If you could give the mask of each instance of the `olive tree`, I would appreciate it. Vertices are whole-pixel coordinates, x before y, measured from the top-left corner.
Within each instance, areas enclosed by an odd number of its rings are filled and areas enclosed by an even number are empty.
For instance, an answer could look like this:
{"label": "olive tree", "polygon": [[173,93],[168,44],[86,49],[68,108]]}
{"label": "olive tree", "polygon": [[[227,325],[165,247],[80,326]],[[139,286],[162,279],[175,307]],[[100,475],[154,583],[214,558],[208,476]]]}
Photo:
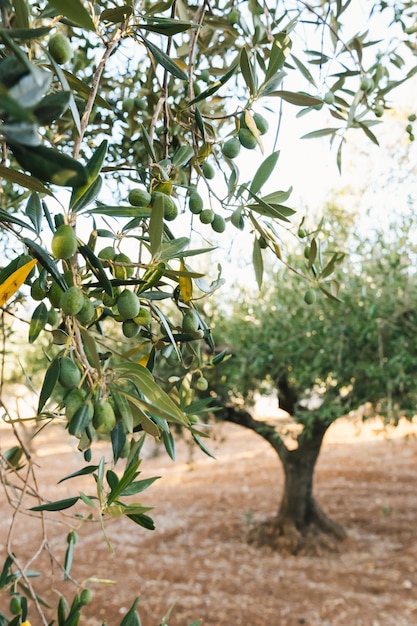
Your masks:
{"label": "olive tree", "polygon": [[[366,32],[348,32],[350,2],[291,2],[270,7],[254,0],[194,4],[177,0],[170,2],[87,3],[82,0],[1,0],[0,57],[0,130],[2,142],[0,220],[4,254],[0,276],[0,301],[3,324],[3,365],[8,357],[11,320],[26,321],[25,342],[42,345],[47,363],[39,385],[35,425],[45,428],[61,419],[67,435],[78,440],[81,468],[61,480],[84,474],[92,479],[93,491],[50,502],[36,485],[35,465],[11,418],[7,400],[1,400],[4,419],[16,435],[16,445],[1,451],[1,473],[6,494],[15,489],[22,496],[8,499],[16,512],[28,508],[42,517],[77,506],[77,517],[95,515],[102,525],[107,518],[124,516],[148,530],[154,527],[146,507],[123,499],[146,489],[153,481],[138,480],[144,436],[162,439],[169,455],[175,454],[172,424],[188,429],[198,445],[205,449],[195,415],[205,407],[189,393],[167,392],[154,372],[161,358],[173,358],[197,372],[204,349],[214,350],[214,339],[198,303],[223,285],[220,269],[214,276],[194,269],[193,260],[211,250],[218,236],[231,241],[237,231],[250,230],[257,281],[262,284],[262,257],[265,247],[282,259],[281,227],[292,222],[291,189],[270,183],[278,160],[281,121],[297,107],[299,114],[311,116],[311,137],[328,136],[336,146],[339,167],[347,135],[356,129],[377,143],[375,126],[382,121],[392,91],[415,73],[408,63],[415,51],[413,3],[371,3],[369,21],[383,19],[387,32],[381,43]],[[34,619],[46,625],[49,619],[15,547],[11,545],[0,577],[0,589],[12,595],[11,613],[2,611],[1,623],[14,625]],[[78,623],[82,607],[90,600],[86,589],[68,605],[62,596],[56,611],[59,625]],[[110,440],[114,461],[91,464],[92,449],[98,437]],[[335,297],[338,283],[329,281],[339,258],[335,257],[316,279],[324,291]],[[242,180],[239,164],[247,155],[254,155],[251,180]],[[71,530],[63,570],[69,578],[76,535]],[[135,602],[122,623],[133,624],[138,621]],[[19,489],[21,476],[33,489]],[[196,244],[194,234],[199,232],[206,244]],[[24,372],[29,381],[34,372]]]}
{"label": "olive tree", "polygon": [[[417,287],[415,271],[416,249],[413,245],[413,219],[409,217],[367,237],[351,236],[349,257],[338,273],[341,286],[340,298],[324,298],[320,291],[308,288],[303,301],[297,293],[297,278],[292,271],[279,270],[265,284],[261,295],[255,303],[251,294],[243,293],[229,313],[215,319],[216,336],[231,356],[215,371],[208,367],[212,389],[217,390],[217,417],[246,427],[263,437],[272,447],[281,461],[285,478],[279,506],[275,517],[254,527],[251,533],[251,540],[289,549],[295,553],[309,545],[313,550],[316,542],[345,538],[345,529],[326,515],[318,503],[313,491],[314,472],[325,434],[337,418],[358,410],[367,417],[379,415],[388,423],[396,424],[401,417],[413,418],[417,404],[417,387],[415,378],[416,322],[415,302]],[[288,419],[259,419],[250,408],[259,392],[268,393],[275,391],[279,407],[288,414]],[[313,237],[306,246],[306,265],[314,270],[324,252],[319,240]]]}

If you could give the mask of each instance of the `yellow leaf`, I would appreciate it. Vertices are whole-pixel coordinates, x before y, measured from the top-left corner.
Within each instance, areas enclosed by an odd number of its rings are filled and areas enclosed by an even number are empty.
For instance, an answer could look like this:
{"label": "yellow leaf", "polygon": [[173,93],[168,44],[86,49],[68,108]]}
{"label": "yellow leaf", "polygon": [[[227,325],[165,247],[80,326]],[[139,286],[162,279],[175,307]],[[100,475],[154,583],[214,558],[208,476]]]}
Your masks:
{"label": "yellow leaf", "polygon": [[29,621],[26,621],[22,622],[21,626],[31,626],[31,623]]}
{"label": "yellow leaf", "polygon": [[[185,303],[187,303],[191,300],[193,293],[193,288],[192,281],[189,277],[185,276],[179,276],[178,278],[181,295]],[[185,265],[182,261],[180,269],[183,273],[184,272],[188,271]]]}
{"label": "yellow leaf", "polygon": [[38,260],[34,259],[19,268],[8,277],[0,286],[0,306],[3,306],[14,294],[20,287],[24,282],[32,269],[36,264]]}

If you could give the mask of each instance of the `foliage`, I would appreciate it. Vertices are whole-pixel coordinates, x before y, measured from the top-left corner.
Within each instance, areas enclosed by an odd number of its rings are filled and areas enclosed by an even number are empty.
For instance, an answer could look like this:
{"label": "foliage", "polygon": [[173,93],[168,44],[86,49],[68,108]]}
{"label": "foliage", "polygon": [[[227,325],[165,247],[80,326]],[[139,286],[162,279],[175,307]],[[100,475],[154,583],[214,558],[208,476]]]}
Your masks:
{"label": "foliage", "polygon": [[[265,286],[261,297],[254,303],[252,294],[245,294],[227,315],[215,320],[216,335],[233,354],[234,358],[228,359],[214,373],[217,379],[211,383],[222,394],[230,394],[251,402],[258,390],[268,393],[275,388],[280,398],[284,382],[292,389],[292,419],[307,428],[316,415],[327,423],[367,403],[371,403],[373,412],[394,423],[402,416],[414,417],[417,400],[417,388],[414,375],[415,331],[416,318],[414,305],[417,288],[415,265],[416,248],[412,243],[412,220],[404,218],[367,236],[355,233],[355,223],[350,234],[350,256],[336,273],[341,285],[341,300],[325,298],[310,287],[303,302],[295,289],[296,278],[292,272],[280,270]],[[318,243],[317,257],[333,258],[333,253]],[[311,242],[306,244],[307,251],[305,265],[311,266]]]}
{"label": "foliage", "polygon": [[[252,257],[259,286],[263,279],[263,249],[270,248],[278,259],[284,257],[280,234],[295,212],[287,203],[292,190],[270,187],[280,154],[277,146],[280,117],[271,129],[267,113],[298,106],[300,116],[325,111],[336,121],[308,134],[337,141],[339,167],[346,133],[355,128],[377,143],[374,128],[384,113],[390,92],[414,74],[406,62],[414,52],[412,3],[372,4],[371,21],[376,12],[392,20],[393,40],[374,41],[367,32],[345,36],[350,2],[293,2],[268,9],[254,0],[237,4],[221,1],[196,7],[181,0],[166,2],[87,3],[80,0],[33,2],[3,0],[1,4],[0,53],[0,108],[2,144],[0,218],[6,253],[0,277],[0,306],[17,320],[29,312],[27,343],[42,343],[48,364],[39,391],[36,425],[42,428],[61,420],[83,454],[85,463],[77,473],[89,475],[95,491],[48,503],[34,487],[35,507],[41,516],[83,504],[101,520],[122,515],[148,529],[154,525],[141,504],[128,504],[120,498],[140,492],[153,482],[137,480],[142,442],[139,431],[164,442],[168,455],[176,455],[171,425],[188,429],[199,446],[207,453],[194,417],[207,410],[206,403],[195,400],[189,380],[196,372],[200,391],[207,384],[200,371],[202,354],[215,348],[211,331],[196,302],[222,287],[221,269],[207,268],[207,279],[192,267],[193,258],[206,254],[219,235],[232,239],[231,230],[250,229],[253,239]],[[18,438],[16,446],[1,452],[1,469],[6,493],[15,488],[13,481],[25,467],[26,480],[35,480],[34,465],[24,443]],[[312,238],[305,271],[330,298],[337,298],[338,283],[331,278],[341,257],[337,251],[320,266],[318,249]],[[27,574],[9,548],[2,581],[6,590],[12,589],[19,571],[25,582],[25,590],[44,624],[47,619]],[[188,374],[167,394],[156,374],[159,361],[171,355],[185,366]],[[93,443],[104,436],[112,443],[112,466],[90,465]],[[69,610],[62,599],[58,607],[58,624],[78,623],[83,602],[76,596]],[[250,181],[241,180],[239,161],[249,149],[257,156]],[[25,602],[15,618],[1,618],[8,625],[27,621]],[[122,624],[138,623],[135,603]],[[9,336],[9,330],[3,333],[3,374]],[[208,243],[196,245],[193,236],[198,230]],[[126,458],[124,470],[114,470],[119,461]],[[2,405],[6,421],[10,423],[8,406]],[[26,307],[15,308],[27,296]]]}

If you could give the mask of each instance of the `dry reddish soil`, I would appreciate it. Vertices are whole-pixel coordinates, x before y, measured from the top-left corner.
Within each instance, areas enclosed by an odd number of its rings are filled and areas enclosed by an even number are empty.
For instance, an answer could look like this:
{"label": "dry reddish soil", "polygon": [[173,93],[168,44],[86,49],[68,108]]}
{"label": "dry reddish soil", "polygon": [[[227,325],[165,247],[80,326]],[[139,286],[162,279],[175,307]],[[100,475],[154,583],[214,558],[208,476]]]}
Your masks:
{"label": "dry reddish soil", "polygon": [[[395,431],[379,432],[377,423],[370,423],[358,434],[352,421],[342,419],[329,430],[318,464],[315,483],[316,496],[327,513],[347,528],[348,536],[337,552],[308,556],[287,556],[247,544],[246,537],[251,525],[274,515],[278,506],[283,480],[282,470],[272,449],[261,438],[234,425],[217,425],[211,445],[216,461],[195,450],[191,460],[189,446],[180,441],[176,463],[150,444],[141,477],[162,476],[142,497],[142,503],[156,506],[153,515],[158,529],[147,532],[126,519],[109,521],[105,528],[113,550],[109,552],[98,524],[86,523],[80,526],[72,574],[77,581],[95,578],[87,584],[94,594],[93,602],[86,608],[81,625],[98,626],[106,619],[109,626],[117,626],[135,597],[139,595],[142,626],[157,626],[170,606],[174,603],[169,626],[187,626],[200,617],[204,626],[417,626],[417,450],[416,427],[403,426]],[[79,493],[94,493],[91,476],[56,485],[57,479],[81,467],[80,459],[58,427],[36,439],[35,452],[39,485],[47,486],[47,497],[52,500]],[[39,548],[41,540],[40,525],[28,516],[20,516],[14,527],[13,548],[22,561]],[[50,549],[62,558],[70,518],[59,514],[48,514],[47,526]],[[55,582],[47,578],[37,588],[53,603],[57,587],[69,597],[75,592],[70,582],[62,583],[62,574],[55,564]],[[10,510],[3,494],[0,503],[0,562],[3,562]],[[50,567],[45,550],[29,565],[32,570]],[[0,446],[7,445],[8,435],[4,427],[0,431]],[[7,605],[8,599],[0,596],[0,609]],[[109,452],[104,443],[97,455]],[[114,584],[100,582],[96,579],[112,580]],[[32,617],[32,626],[42,622]]]}

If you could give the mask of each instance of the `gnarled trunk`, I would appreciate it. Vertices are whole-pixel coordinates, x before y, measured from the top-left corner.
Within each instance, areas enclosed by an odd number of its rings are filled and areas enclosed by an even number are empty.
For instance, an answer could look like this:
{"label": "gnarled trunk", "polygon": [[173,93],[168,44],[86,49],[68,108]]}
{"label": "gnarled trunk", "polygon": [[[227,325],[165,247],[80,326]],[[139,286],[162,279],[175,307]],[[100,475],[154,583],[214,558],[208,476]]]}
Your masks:
{"label": "gnarled trunk", "polygon": [[298,445],[297,449],[288,449],[272,425],[255,419],[245,410],[229,405],[221,412],[226,420],[243,426],[252,430],[269,442],[279,456],[283,466],[285,479],[283,493],[277,516],[254,527],[249,534],[249,541],[258,545],[267,545],[279,549],[283,549],[294,554],[304,549],[308,538],[309,549],[314,548],[314,543],[323,544],[318,538],[321,534],[331,536],[326,545],[333,545],[332,540],[341,541],[347,534],[340,525],[328,517],[317,503],[313,495],[313,484],[314,472],[324,436],[329,424],[317,418],[309,428],[308,433],[302,432],[297,439]]}

